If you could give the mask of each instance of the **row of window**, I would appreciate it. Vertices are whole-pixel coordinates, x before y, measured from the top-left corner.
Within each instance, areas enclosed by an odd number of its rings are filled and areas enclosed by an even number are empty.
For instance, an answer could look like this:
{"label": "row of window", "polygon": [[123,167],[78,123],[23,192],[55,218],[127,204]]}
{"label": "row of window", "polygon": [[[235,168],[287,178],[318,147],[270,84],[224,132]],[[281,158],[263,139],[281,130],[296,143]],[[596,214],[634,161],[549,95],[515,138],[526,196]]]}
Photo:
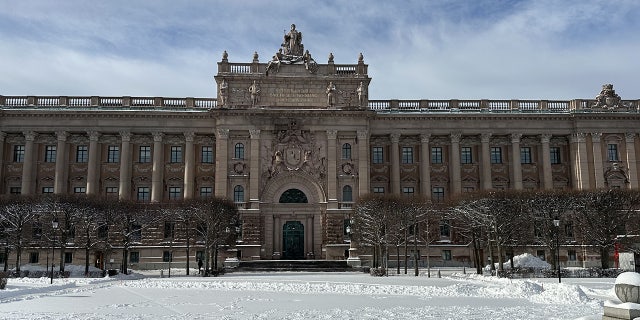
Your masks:
{"label": "row of window", "polygon": [[[138,163],[149,163],[152,161],[151,146],[139,146],[138,153]],[[111,145],[107,147],[107,163],[116,163],[120,162],[120,146]],[[84,145],[78,145],[76,148],[76,154],[75,161],[78,163],[88,163],[89,153],[88,146]],[[170,146],[170,157],[169,162],[174,163],[179,163],[183,162],[183,150],[182,146]],[[214,159],[213,146],[202,146],[201,149],[200,158],[202,163],[213,163]],[[48,162],[52,163],[56,162],[57,146],[52,145],[45,146],[44,162]],[[24,162],[25,150],[25,145],[14,145],[13,152],[13,162]],[[244,156],[243,146],[242,151],[238,154]]]}
{"label": "row of window", "polygon": [[[414,163],[414,147],[402,147],[401,154],[401,164],[410,164]],[[443,164],[444,158],[443,147],[431,147],[431,164]],[[384,163],[384,148],[380,146],[374,146],[372,149],[372,164],[380,164]],[[503,162],[502,147],[491,147],[490,152],[490,162],[493,164],[499,164]],[[520,158],[522,164],[529,164],[533,163],[532,151],[532,147],[520,147]],[[461,164],[473,164],[473,159],[472,147],[461,147]],[[607,159],[612,162],[619,161],[618,144],[608,144],[607,149]],[[550,147],[550,154],[551,164],[561,164],[561,151],[560,147]]]}

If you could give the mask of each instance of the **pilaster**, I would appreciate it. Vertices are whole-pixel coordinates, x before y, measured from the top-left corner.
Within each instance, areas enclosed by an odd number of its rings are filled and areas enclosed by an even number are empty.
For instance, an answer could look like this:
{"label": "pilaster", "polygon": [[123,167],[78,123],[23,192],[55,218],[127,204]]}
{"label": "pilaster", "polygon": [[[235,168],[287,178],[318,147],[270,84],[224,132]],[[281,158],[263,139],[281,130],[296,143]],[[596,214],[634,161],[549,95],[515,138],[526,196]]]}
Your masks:
{"label": "pilaster", "polygon": [[481,170],[482,190],[489,190],[493,188],[491,171],[490,150],[490,142],[492,134],[490,133],[481,133]]}
{"label": "pilaster", "polygon": [[129,200],[131,193],[131,170],[132,172],[131,149],[130,142],[132,135],[129,131],[120,131],[121,141],[120,171],[120,177],[118,192],[119,190],[119,200]]}
{"label": "pilaster", "polygon": [[336,148],[337,130],[326,130],[327,138],[328,165],[327,173],[328,179],[328,209],[336,209],[338,204],[337,193],[337,152]]}
{"label": "pilaster", "polygon": [[631,189],[638,189],[639,185],[638,180],[638,174],[636,158],[635,142],[635,138],[638,134],[633,132],[629,132],[625,134],[626,146],[626,159],[628,170],[629,185]]}
{"label": "pilaster", "polygon": [[64,131],[57,131],[56,133],[57,137],[56,156],[54,190],[54,194],[63,194],[67,192],[67,184],[66,184],[68,173],[66,169],[68,168],[67,163],[66,141],[68,136],[68,132]]}
{"label": "pilaster", "polygon": [[227,179],[228,157],[229,152],[228,147],[229,129],[216,129],[216,150],[215,189],[215,196],[224,198],[228,196],[227,191]]}
{"label": "pilaster", "polygon": [[160,132],[153,132],[154,145],[153,152],[152,175],[152,183],[151,198],[151,202],[161,202],[163,199],[163,195],[164,159],[164,147],[163,140],[164,134]]}
{"label": "pilaster", "polygon": [[369,134],[367,130],[357,131],[358,145],[358,168],[359,196],[361,197],[369,193],[370,191],[369,179],[370,175],[369,162]]}
{"label": "pilaster", "polygon": [[462,189],[461,186],[461,171],[460,148],[460,142],[462,135],[461,133],[450,133],[451,144],[450,159],[451,159],[450,164],[451,191],[451,194],[454,195],[460,194]]}
{"label": "pilaster", "polygon": [[183,199],[190,199],[194,198],[195,190],[195,158],[194,141],[195,133],[191,131],[186,131],[188,132],[184,132],[185,142],[185,166],[183,182]]}
{"label": "pilaster", "polygon": [[550,150],[550,142],[552,135],[550,134],[540,134],[540,139],[542,146],[542,165],[541,165],[543,173],[543,185],[544,189],[549,190],[553,189],[553,181],[551,161]]}
{"label": "pilaster", "polygon": [[431,136],[431,134],[421,134],[420,137],[421,144],[420,165],[420,185],[421,193],[425,198],[430,199],[431,197],[430,158],[430,149],[429,145]]}
{"label": "pilaster", "polygon": [[593,154],[594,170],[595,188],[605,188],[604,171],[604,166],[602,154],[602,146],[601,141],[602,133],[591,133],[592,146]]}
{"label": "pilaster", "polygon": [[259,209],[259,184],[260,168],[259,164],[260,154],[260,142],[261,130],[256,129],[249,130],[251,142],[250,149],[250,166],[249,170],[250,174],[249,179],[249,202],[250,208],[255,209]]}
{"label": "pilaster", "polygon": [[390,154],[391,160],[391,194],[400,194],[401,190],[400,189],[400,156],[399,143],[400,135],[401,134],[397,133],[390,134],[391,146]]}
{"label": "pilaster", "polygon": [[87,133],[89,137],[89,155],[87,171],[87,182],[86,191],[87,195],[96,195],[98,190],[99,172],[98,168],[100,152],[99,151],[99,141],[100,133],[95,131],[89,131]]}
{"label": "pilaster", "polygon": [[512,151],[511,153],[512,167],[512,171],[511,175],[513,180],[513,188],[516,190],[523,190],[522,173],[521,159],[520,150],[520,140],[523,134],[519,133],[512,133],[511,136]]}

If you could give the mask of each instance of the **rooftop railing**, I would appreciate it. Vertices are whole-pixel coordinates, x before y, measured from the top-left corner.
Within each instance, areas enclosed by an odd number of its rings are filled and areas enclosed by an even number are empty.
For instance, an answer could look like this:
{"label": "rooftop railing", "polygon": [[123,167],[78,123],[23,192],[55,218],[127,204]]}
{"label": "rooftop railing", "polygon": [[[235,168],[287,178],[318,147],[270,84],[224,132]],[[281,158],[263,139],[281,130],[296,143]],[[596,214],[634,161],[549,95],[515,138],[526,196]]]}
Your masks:
{"label": "rooftop railing", "polygon": [[[640,100],[623,100],[617,105],[609,107],[598,107],[594,99],[556,100],[457,100],[369,100],[366,109],[381,113],[503,113],[507,112],[532,113],[612,112],[640,112]],[[0,96],[0,109],[34,109],[109,110],[190,110],[204,111],[217,108],[217,98],[177,98],[155,97],[133,97],[125,96],[121,97],[75,96]]]}

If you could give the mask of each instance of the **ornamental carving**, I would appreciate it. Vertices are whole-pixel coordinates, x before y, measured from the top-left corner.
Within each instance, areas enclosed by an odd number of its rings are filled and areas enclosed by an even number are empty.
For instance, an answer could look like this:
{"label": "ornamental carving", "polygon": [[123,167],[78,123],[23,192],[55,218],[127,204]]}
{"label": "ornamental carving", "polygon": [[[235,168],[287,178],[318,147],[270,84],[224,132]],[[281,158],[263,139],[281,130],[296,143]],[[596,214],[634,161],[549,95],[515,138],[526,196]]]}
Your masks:
{"label": "ornamental carving", "polygon": [[312,176],[320,185],[325,186],[327,160],[325,155],[326,141],[317,141],[316,136],[312,133],[308,131],[302,130],[296,120],[292,120],[285,126],[276,126],[277,130],[273,134],[274,138],[270,146],[265,146],[265,150],[262,161],[263,165],[263,174],[262,185],[264,186],[268,180],[275,177],[284,172],[296,171],[302,173]]}
{"label": "ornamental carving", "polygon": [[623,107],[620,96],[616,93],[614,89],[612,84],[604,84],[601,91],[595,98],[595,103],[594,108],[598,108],[607,109],[611,110],[619,107]]}

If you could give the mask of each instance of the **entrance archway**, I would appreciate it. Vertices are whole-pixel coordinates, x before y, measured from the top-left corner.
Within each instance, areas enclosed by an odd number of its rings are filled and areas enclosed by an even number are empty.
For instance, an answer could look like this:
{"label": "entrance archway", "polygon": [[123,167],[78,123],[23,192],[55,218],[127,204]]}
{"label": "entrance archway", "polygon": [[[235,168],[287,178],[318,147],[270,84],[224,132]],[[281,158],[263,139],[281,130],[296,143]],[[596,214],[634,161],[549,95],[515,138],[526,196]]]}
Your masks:
{"label": "entrance archway", "polygon": [[299,221],[288,221],[284,224],[282,233],[283,237],[283,247],[282,258],[291,260],[298,259],[304,259],[304,228],[303,224]]}

